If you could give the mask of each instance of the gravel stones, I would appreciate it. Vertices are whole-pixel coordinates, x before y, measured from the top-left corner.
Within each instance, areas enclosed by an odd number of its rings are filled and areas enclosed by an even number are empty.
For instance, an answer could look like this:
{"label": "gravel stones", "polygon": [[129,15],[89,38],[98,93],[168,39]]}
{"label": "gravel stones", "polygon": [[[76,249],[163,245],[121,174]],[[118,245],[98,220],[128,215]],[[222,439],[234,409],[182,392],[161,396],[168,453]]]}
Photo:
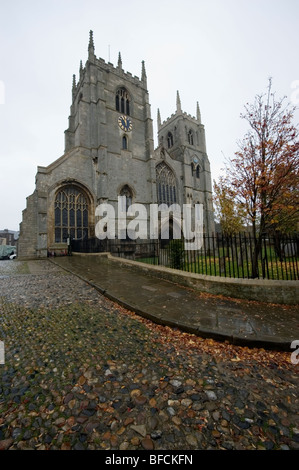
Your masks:
{"label": "gravel stones", "polygon": [[218,400],[217,399],[217,397],[215,393],[215,392],[208,390],[205,391],[205,392],[209,400],[214,401]]}
{"label": "gravel stones", "polygon": [[4,340],[6,364],[0,366],[0,449],[83,450],[87,449],[154,450],[205,449],[277,449],[286,450],[299,448],[298,368],[286,361],[280,353],[264,353],[267,361],[258,361],[244,349],[200,339],[169,328],[151,324],[109,301],[81,280],[58,269],[48,261],[38,261],[39,269],[32,275],[26,268],[26,263],[11,264],[9,277],[0,279],[0,340]]}
{"label": "gravel stones", "polygon": [[146,439],[142,439],[141,444],[142,448],[146,450],[154,450],[154,445],[153,441],[149,438],[144,438]]}
{"label": "gravel stones", "polygon": [[146,428],[146,426],[144,425],[133,425],[132,424],[131,429],[135,431],[142,436],[145,437],[147,433]]}
{"label": "gravel stones", "polygon": [[13,443],[13,439],[11,438],[9,439],[5,439],[0,441],[0,450],[7,450]]}
{"label": "gravel stones", "polygon": [[178,380],[173,379],[175,380],[170,380],[170,384],[174,386],[173,387],[177,388],[181,386],[182,384],[183,383]]}

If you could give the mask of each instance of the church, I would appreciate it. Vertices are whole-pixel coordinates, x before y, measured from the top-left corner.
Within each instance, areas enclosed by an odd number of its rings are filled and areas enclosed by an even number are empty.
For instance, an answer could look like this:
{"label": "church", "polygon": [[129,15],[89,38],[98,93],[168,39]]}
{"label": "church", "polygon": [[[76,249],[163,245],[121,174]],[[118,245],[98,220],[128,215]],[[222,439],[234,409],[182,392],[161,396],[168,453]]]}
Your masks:
{"label": "church", "polygon": [[35,191],[27,199],[26,207],[23,211],[18,247],[18,257],[23,258],[45,258],[51,253],[59,254],[66,250],[68,237],[79,240],[95,237],[96,209],[99,204],[107,203],[116,206],[119,196],[125,196],[128,208],[131,204],[143,204],[149,213],[150,204],[180,204],[203,205],[203,228],[205,233],[214,233],[210,163],[206,152],[205,131],[198,103],[196,107],[196,116],[192,116],[182,110],[179,93],[177,91],[175,112],[163,122],[157,110],[158,148],[154,149],[153,126],[145,65],[142,60],[141,78],[124,71],[120,52],[116,66],[96,57],[92,30],[90,31],[87,60],[84,67],[81,60],[78,79],[73,75],[72,94],[68,128],[65,132],[65,150],[62,156],[46,167],[37,166]]}

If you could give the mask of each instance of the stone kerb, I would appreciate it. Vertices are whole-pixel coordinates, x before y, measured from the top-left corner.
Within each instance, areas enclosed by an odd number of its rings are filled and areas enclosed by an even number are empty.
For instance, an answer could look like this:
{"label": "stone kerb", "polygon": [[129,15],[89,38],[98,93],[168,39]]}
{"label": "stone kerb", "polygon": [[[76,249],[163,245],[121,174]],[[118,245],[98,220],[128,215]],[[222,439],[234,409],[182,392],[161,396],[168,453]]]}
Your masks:
{"label": "stone kerb", "polygon": [[[138,271],[179,284],[186,287],[190,287],[199,291],[217,295],[222,295],[228,297],[265,302],[274,304],[293,305],[299,304],[299,281],[281,281],[261,279],[246,279],[226,278],[196,274],[159,266],[155,266],[135,261],[115,257],[108,253],[103,253],[96,256],[105,256],[111,263],[117,263]],[[88,254],[82,254],[76,253],[76,255],[91,256]]]}

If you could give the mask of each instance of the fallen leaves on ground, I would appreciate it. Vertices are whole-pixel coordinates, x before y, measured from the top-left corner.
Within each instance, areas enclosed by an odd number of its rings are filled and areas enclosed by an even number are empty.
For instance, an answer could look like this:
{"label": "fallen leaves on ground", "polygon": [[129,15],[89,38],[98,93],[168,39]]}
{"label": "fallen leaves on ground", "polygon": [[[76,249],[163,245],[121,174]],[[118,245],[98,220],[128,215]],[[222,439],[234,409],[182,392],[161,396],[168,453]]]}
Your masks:
{"label": "fallen leaves on ground", "polygon": [[157,334],[157,342],[162,342],[165,344],[174,346],[177,350],[184,349],[183,351],[191,354],[192,352],[203,353],[215,357],[217,362],[224,361],[231,361],[237,363],[242,361],[267,365],[274,365],[277,367],[286,368],[286,367],[294,369],[295,365],[291,363],[291,353],[281,351],[267,350],[260,348],[252,348],[233,345],[226,341],[222,342],[211,339],[205,339],[193,334],[187,333],[174,328],[157,324],[123,308],[115,305],[122,314],[134,317],[136,321],[142,323],[151,331]]}

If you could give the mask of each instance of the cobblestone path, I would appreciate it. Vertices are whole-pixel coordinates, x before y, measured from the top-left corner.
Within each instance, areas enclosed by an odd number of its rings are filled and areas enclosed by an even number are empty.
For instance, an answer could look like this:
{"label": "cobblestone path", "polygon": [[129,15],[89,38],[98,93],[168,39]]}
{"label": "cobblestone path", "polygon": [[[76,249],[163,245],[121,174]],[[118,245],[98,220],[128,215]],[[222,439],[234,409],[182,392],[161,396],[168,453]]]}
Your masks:
{"label": "cobblestone path", "polygon": [[119,449],[123,450],[242,449],[299,449],[298,367],[290,362],[291,354],[249,349],[203,339],[166,327],[155,325],[123,309],[105,298],[83,281],[66,273],[47,261],[30,262],[0,261],[0,338],[5,344],[5,364],[0,366],[0,449]]}

